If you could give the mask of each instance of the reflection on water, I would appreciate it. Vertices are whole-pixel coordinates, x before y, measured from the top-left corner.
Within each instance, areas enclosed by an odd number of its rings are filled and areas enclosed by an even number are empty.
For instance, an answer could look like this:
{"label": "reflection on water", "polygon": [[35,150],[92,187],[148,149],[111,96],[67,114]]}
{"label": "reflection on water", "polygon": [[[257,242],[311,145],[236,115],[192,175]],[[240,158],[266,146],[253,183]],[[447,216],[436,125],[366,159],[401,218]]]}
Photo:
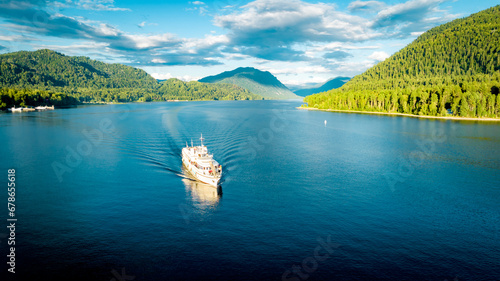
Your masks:
{"label": "reflection on water", "polygon": [[222,190],[221,186],[215,187],[198,181],[191,176],[183,166],[182,168],[183,172],[186,177],[182,180],[186,188],[187,193],[189,193],[194,205],[198,206],[201,209],[203,209],[217,206],[219,202],[222,195]]}
{"label": "reflection on water", "polygon": [[[320,262],[307,280],[454,280],[499,280],[500,186],[500,128],[499,124],[446,122],[408,118],[295,110],[301,101],[220,101],[216,102],[145,103],[121,105],[94,106],[40,113],[0,114],[0,153],[4,170],[15,168],[20,211],[18,215],[24,226],[16,230],[24,242],[16,246],[16,256],[20,256],[18,267],[30,269],[16,272],[19,280],[93,280],[109,280],[113,278],[112,270],[143,280],[274,280],[282,277],[284,272],[310,257],[321,238],[342,246]],[[197,139],[201,132],[207,139],[206,144],[224,169],[223,186],[226,198],[222,201],[221,190],[195,180],[182,166],[181,149],[190,138]],[[61,183],[52,167],[56,161],[67,168]],[[99,128],[102,120],[110,120],[115,133],[109,135]],[[1,192],[0,202],[6,202],[8,193]],[[102,139],[98,137],[94,130],[103,131]],[[435,141],[441,136],[446,136],[446,142]],[[88,153],[85,143],[91,144],[92,151]],[[148,229],[148,239],[144,239],[144,229]],[[314,260],[306,265],[314,269]],[[94,132],[89,138],[83,131]],[[278,116],[275,111],[287,113]]]}

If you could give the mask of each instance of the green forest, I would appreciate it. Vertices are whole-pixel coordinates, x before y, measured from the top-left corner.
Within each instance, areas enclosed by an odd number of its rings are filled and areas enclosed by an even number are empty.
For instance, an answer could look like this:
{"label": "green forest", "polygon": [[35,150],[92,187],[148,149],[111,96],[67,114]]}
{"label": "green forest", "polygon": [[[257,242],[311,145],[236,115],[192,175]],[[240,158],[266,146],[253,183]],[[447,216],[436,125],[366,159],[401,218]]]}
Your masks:
{"label": "green forest", "polygon": [[60,106],[87,103],[151,101],[182,100],[237,100],[262,99],[262,97],[251,93],[247,90],[237,86],[228,84],[211,84],[196,82],[185,82],[175,79],[170,79],[161,83],[142,70],[120,64],[109,64],[83,57],[76,57],[66,56],[51,50],[44,49],[33,52],[23,51],[0,55],[0,108],[6,108],[14,106],[22,106],[53,105]]}
{"label": "green forest", "polygon": [[410,44],[384,61],[379,63],[362,74],[355,77],[340,88],[306,97],[304,101],[311,107],[323,109],[405,113],[419,115],[475,117],[491,117],[495,118],[500,116],[500,5],[462,19],[458,19],[427,31]]}

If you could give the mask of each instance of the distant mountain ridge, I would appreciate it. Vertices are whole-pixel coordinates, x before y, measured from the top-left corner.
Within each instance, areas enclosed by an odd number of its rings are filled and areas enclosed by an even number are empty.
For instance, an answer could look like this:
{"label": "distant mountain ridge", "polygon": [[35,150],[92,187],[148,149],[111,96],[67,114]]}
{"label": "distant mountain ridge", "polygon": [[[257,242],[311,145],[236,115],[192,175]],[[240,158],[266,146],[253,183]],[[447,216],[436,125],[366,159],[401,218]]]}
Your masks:
{"label": "distant mountain ridge", "polygon": [[199,82],[210,83],[225,83],[234,84],[248,90],[252,93],[263,97],[266,99],[288,99],[299,98],[276,78],[276,77],[269,72],[260,70],[250,67],[241,67],[231,71],[227,71],[213,76],[208,76],[198,80]]}
{"label": "distant mountain ridge", "polygon": [[300,89],[295,90],[294,92],[295,94],[303,97],[314,94],[328,91],[334,89],[340,88],[342,86],[352,78],[349,77],[335,77],[322,84],[318,84],[312,87],[308,87]]}

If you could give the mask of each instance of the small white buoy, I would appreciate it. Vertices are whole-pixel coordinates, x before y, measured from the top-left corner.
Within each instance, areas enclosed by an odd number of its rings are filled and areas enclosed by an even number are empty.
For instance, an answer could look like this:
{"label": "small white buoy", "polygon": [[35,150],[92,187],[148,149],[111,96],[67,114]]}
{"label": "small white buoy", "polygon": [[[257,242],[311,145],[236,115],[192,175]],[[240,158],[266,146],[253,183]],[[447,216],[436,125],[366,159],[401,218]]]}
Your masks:
{"label": "small white buoy", "polygon": [[325,128],[327,124],[327,120],[324,121],[325,126]]}

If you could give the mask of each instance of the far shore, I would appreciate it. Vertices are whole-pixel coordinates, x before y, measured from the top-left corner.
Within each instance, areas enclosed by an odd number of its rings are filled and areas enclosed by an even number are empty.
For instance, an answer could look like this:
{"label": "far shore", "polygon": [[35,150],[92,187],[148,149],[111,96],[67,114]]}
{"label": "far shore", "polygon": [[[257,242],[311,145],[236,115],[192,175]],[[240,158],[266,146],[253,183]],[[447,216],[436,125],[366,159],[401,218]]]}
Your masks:
{"label": "far shore", "polygon": [[472,117],[468,117],[446,116],[438,116],[418,115],[401,113],[385,112],[358,111],[352,110],[342,110],[324,109],[320,109],[308,107],[297,107],[297,109],[308,110],[312,110],[332,112],[349,113],[371,114],[374,115],[382,115],[403,116],[416,118],[437,119],[451,120],[460,121],[477,121],[496,122],[500,122],[500,118]]}

